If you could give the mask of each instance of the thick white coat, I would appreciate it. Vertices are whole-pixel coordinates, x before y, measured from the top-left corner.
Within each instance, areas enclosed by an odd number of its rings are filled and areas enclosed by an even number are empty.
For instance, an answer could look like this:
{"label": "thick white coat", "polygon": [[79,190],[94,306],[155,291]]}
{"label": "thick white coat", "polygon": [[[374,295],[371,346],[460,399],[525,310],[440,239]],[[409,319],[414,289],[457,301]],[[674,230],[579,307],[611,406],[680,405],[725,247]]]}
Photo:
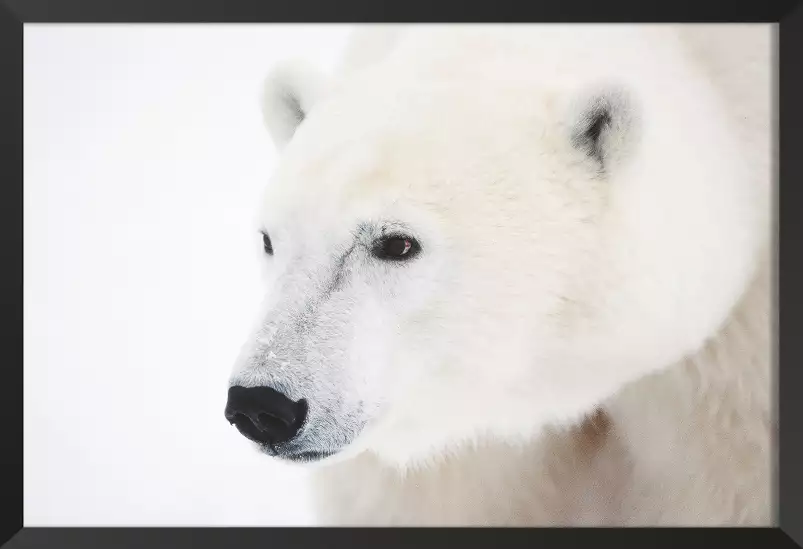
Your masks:
{"label": "thick white coat", "polygon": [[[513,27],[368,27],[355,33],[339,72],[325,83],[310,68],[285,67],[272,74],[265,93],[265,119],[279,146],[289,142],[264,216],[272,220],[315,200],[338,204],[343,216],[369,210],[389,193],[414,223],[429,230],[434,254],[397,285],[411,300],[393,312],[397,320],[420,305],[423,312],[402,327],[410,348],[382,346],[392,338],[362,320],[376,347],[362,351],[367,359],[390,355],[385,367],[405,370],[364,376],[360,397],[376,393],[381,416],[345,452],[315,469],[314,491],[321,523],[368,525],[719,525],[772,523],[773,413],[771,375],[771,58],[771,28],[759,25],[611,26],[546,25]],[[623,87],[633,127],[609,151],[614,163],[609,179],[591,178],[588,166],[576,161],[563,133],[588,94]],[[295,135],[275,91],[289,85],[308,116]],[[315,209],[321,231],[336,213]]]}

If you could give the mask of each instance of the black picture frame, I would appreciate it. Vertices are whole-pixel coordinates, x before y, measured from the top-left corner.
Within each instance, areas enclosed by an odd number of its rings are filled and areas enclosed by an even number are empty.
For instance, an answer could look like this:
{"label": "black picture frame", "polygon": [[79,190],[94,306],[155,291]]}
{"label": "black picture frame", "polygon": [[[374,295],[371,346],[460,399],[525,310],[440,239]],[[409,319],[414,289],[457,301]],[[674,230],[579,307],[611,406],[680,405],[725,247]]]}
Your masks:
{"label": "black picture frame", "polygon": [[[0,277],[2,288],[0,341],[4,359],[0,368],[0,460],[0,544],[10,549],[34,548],[233,547],[238,549],[274,547],[347,546],[409,546],[433,545],[545,547],[593,543],[623,547],[712,547],[744,544],[748,547],[803,547],[803,354],[797,328],[801,322],[801,247],[792,235],[803,217],[797,184],[803,184],[803,70],[803,6],[799,0],[768,0],[753,3],[604,1],[536,2],[497,0],[491,3],[425,2],[335,2],[307,0],[273,3],[262,0],[155,0],[118,1],[102,0],[6,0],[0,4],[0,136]],[[776,115],[777,231],[776,399],[780,433],[777,467],[776,528],[507,529],[199,528],[23,528],[23,326],[23,222],[23,35],[25,23],[271,22],[355,22],[413,22],[753,22],[780,23],[776,29],[778,58]]]}

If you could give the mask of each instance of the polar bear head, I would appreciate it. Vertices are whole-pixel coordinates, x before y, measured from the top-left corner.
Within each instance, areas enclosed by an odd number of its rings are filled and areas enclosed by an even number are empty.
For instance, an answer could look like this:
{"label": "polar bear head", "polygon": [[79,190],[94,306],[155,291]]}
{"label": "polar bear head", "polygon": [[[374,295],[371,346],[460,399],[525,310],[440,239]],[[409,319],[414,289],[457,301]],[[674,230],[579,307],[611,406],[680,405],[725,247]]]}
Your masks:
{"label": "polar bear head", "polygon": [[669,31],[656,28],[544,26],[412,29],[384,57],[342,78],[328,78],[304,66],[281,66],[269,77],[263,102],[265,122],[282,157],[260,206],[260,239],[267,276],[264,309],[231,374],[228,418],[267,453],[292,461],[327,461],[369,450],[399,467],[420,462],[482,437],[519,441],[548,424],[575,422],[628,382],[685,357],[718,329],[747,284],[762,237],[764,202],[745,165],[731,121],[705,74],[698,70]]}

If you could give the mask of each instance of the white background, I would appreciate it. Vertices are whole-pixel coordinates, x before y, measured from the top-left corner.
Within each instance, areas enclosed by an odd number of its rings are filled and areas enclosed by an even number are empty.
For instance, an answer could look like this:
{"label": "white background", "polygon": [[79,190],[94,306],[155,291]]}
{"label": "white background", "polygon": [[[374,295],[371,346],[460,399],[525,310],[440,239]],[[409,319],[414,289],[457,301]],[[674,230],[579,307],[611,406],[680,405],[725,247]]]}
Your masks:
{"label": "white background", "polygon": [[348,26],[230,25],[24,25],[24,268],[25,272],[24,525],[308,525],[310,518],[303,471],[276,463],[258,453],[223,419],[228,374],[251,325],[260,297],[256,203],[276,159],[257,104],[260,85],[270,66],[286,57],[299,55],[330,68],[345,44]]}

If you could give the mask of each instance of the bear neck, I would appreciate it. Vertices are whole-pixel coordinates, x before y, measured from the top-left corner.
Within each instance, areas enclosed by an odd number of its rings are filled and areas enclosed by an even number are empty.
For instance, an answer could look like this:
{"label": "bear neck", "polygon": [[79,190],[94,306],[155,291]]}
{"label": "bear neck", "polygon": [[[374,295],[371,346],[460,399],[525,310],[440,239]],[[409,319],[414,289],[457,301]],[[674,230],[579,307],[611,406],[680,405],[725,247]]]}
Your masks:
{"label": "bear neck", "polygon": [[775,435],[772,375],[772,262],[767,252],[748,288],[716,335],[694,354],[664,370],[632,383],[608,402],[606,409],[610,415],[618,438],[623,441],[633,466],[630,494],[634,494],[626,504],[625,519],[635,524],[699,525],[702,516],[707,524],[769,524],[772,486],[772,441]]}

